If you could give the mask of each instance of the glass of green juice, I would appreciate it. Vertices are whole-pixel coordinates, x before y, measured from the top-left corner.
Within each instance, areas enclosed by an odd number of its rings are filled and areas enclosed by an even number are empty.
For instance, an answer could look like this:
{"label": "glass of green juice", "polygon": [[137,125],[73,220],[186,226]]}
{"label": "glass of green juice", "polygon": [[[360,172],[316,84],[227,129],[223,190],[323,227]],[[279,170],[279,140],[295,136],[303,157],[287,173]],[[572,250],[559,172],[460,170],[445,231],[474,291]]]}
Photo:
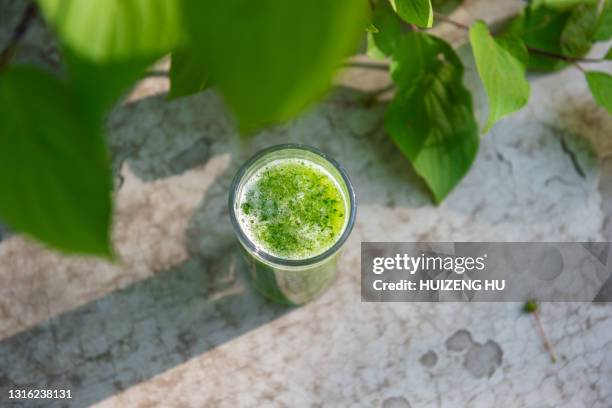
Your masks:
{"label": "glass of green juice", "polygon": [[293,305],[306,303],[324,291],[334,281],[339,252],[349,235],[355,222],[356,206],[355,194],[351,183],[345,171],[337,162],[313,147],[296,144],[283,144],[264,149],[253,156],[240,168],[233,180],[229,195],[229,211],[232,224],[246,258],[255,287],[268,298],[276,302]]}

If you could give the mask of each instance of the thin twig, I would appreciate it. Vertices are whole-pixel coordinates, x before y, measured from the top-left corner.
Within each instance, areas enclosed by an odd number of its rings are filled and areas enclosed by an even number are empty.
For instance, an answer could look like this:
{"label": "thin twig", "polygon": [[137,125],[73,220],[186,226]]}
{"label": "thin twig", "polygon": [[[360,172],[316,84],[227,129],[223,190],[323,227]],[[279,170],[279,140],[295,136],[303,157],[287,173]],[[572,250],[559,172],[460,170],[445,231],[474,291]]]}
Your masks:
{"label": "thin twig", "polygon": [[543,341],[545,348],[548,352],[550,356],[553,363],[555,363],[557,360],[556,354],[553,346],[546,335],[540,320],[539,316],[539,312],[537,310],[532,313],[533,315],[536,326]]}
{"label": "thin twig", "polygon": [[375,90],[369,92],[369,96],[375,98],[376,98],[382,95],[395,88],[395,85],[392,83],[390,84]]}
{"label": "thin twig", "polygon": [[373,105],[378,102],[378,98],[388,92],[394,89],[395,85],[391,83],[387,85],[369,92],[365,95],[362,102],[365,107],[369,107]]}
{"label": "thin twig", "polygon": [[530,54],[537,54],[541,56],[550,58],[557,59],[569,62],[574,62],[595,63],[602,62],[605,60],[603,59],[586,58],[567,56],[543,50],[530,47],[526,47]]}
{"label": "thin twig", "polygon": [[365,62],[355,61],[348,61],[344,63],[344,67],[349,68],[361,68],[368,69],[385,70],[385,71],[389,69],[389,64],[387,63]]}
{"label": "thin twig", "polygon": [[31,22],[37,14],[37,10],[34,3],[30,3],[26,9],[20,21],[13,32],[13,34],[8,44],[0,54],[0,70],[4,69],[12,59],[14,57],[18,43],[27,31]]}
{"label": "thin twig", "polygon": [[583,73],[585,73],[585,70],[575,61],[571,63],[574,65],[572,66],[574,66],[580,71]]}
{"label": "thin twig", "polygon": [[436,12],[434,13],[435,19],[445,22],[454,26],[461,29],[469,31],[469,26],[460,22],[454,20],[442,14]]}
{"label": "thin twig", "polygon": [[149,70],[151,71],[147,71],[142,75],[141,79],[149,78],[162,77],[166,78],[169,77],[169,72],[165,70]]}

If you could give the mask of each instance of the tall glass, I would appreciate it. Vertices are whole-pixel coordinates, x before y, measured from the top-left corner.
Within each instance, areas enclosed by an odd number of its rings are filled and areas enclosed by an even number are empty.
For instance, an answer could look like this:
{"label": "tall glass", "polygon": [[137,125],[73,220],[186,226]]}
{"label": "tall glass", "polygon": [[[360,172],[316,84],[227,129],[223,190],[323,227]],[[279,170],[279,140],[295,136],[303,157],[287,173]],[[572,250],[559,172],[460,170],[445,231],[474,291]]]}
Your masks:
{"label": "tall glass", "polygon": [[[255,287],[266,297],[276,302],[293,305],[303,304],[311,300],[324,291],[334,281],[339,252],[349,235],[355,222],[356,208],[355,194],[351,183],[344,169],[335,161],[313,147],[296,144],[283,144],[264,149],[252,157],[239,169],[232,182],[229,195],[229,206],[230,218],[235,232],[240,243],[252,276]],[[334,244],[322,253],[306,259],[284,259],[266,252],[247,236],[238,218],[241,193],[249,179],[261,168],[271,162],[279,159],[298,159],[311,162],[325,169],[337,184],[344,200],[348,216],[343,229]]]}

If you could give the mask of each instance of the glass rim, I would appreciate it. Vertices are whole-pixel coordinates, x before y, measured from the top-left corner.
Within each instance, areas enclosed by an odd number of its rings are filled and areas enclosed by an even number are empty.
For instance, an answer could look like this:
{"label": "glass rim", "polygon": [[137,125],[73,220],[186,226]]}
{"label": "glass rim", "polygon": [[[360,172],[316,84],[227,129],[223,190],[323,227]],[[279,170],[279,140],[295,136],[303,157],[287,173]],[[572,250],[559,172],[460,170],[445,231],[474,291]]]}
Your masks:
{"label": "glass rim", "polygon": [[[353,186],[344,168],[335,160],[320,150],[311,146],[302,144],[286,143],[288,144],[279,144],[260,150],[248,159],[239,169],[232,180],[228,200],[228,204],[232,226],[239,239],[255,256],[259,257],[265,261],[282,266],[295,266],[295,267],[312,265],[320,262],[335,254],[347,240],[354,226],[356,215],[356,198]],[[238,187],[248,169],[257,161],[268,154],[281,150],[305,150],[318,156],[328,162],[337,170],[346,186],[349,202],[349,217],[342,233],[332,246],[320,254],[308,258],[300,259],[292,259],[282,258],[268,253],[258,248],[252,240],[247,236],[239,222],[235,209],[236,196]]]}

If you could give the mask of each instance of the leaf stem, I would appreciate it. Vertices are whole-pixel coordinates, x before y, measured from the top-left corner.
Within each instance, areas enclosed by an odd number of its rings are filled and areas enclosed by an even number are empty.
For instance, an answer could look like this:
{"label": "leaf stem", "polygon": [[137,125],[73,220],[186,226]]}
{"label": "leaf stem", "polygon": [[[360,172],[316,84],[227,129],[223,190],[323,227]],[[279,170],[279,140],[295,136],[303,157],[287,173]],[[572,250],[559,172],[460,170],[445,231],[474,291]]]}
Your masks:
{"label": "leaf stem", "polygon": [[29,28],[31,22],[37,14],[37,10],[34,3],[30,3],[27,7],[18,24],[14,30],[11,38],[8,44],[0,54],[0,70],[3,70],[7,66],[14,56],[19,42],[23,37]]}
{"label": "leaf stem", "polygon": [[388,70],[390,66],[388,63],[367,62],[355,61],[348,61],[344,63],[344,67],[349,68],[362,68],[367,69],[384,70]]}

